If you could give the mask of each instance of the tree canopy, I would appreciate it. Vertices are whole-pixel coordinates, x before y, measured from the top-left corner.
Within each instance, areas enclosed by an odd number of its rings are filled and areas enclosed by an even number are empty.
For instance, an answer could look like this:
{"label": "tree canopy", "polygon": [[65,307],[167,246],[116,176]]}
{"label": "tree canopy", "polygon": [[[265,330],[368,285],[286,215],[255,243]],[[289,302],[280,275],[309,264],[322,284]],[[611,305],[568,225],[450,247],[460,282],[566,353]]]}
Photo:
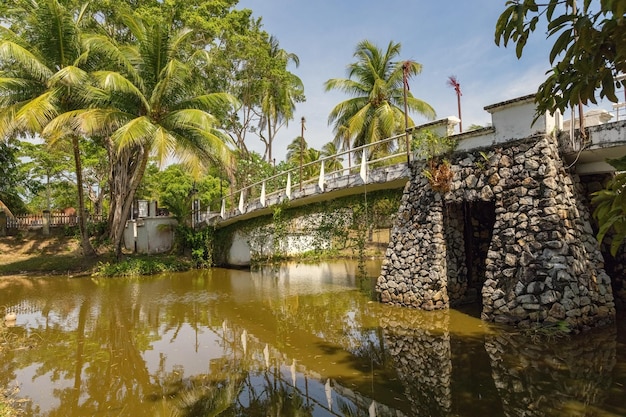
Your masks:
{"label": "tree canopy", "polygon": [[[79,213],[84,211],[83,195],[89,196],[97,207],[109,208],[109,237],[118,251],[125,221],[149,160],[156,157],[161,163],[175,156],[195,178],[217,166],[233,183],[233,158],[249,156],[244,141],[246,132],[256,133],[267,146],[267,155],[271,155],[271,142],[278,128],[292,118],[295,104],[304,99],[302,82],[286,69],[289,63],[298,63],[297,56],[281,49],[277,40],[263,31],[260,21],[252,19],[250,10],[235,10],[236,0],[173,0],[164,2],[156,0],[99,0],[83,3],[78,0],[7,0],[0,5],[0,136],[8,159],[7,139],[16,135],[39,135],[50,143],[71,143],[77,181]],[[109,191],[109,203],[102,201],[103,193],[93,193],[95,189]]]}
{"label": "tree canopy", "polygon": [[561,111],[579,104],[597,103],[598,98],[606,98],[613,102],[619,102],[615,93],[617,88],[626,86],[626,81],[617,81],[615,77],[626,72],[626,2],[622,0],[586,0],[577,5],[577,0],[549,0],[539,3],[534,0],[507,0],[505,9],[497,21],[495,32],[495,43],[506,47],[510,43],[515,44],[517,57],[521,57],[529,38],[542,23],[547,24],[547,37],[555,40],[549,55],[549,60],[552,67],[547,74],[547,78],[540,86],[536,95],[539,113]]}

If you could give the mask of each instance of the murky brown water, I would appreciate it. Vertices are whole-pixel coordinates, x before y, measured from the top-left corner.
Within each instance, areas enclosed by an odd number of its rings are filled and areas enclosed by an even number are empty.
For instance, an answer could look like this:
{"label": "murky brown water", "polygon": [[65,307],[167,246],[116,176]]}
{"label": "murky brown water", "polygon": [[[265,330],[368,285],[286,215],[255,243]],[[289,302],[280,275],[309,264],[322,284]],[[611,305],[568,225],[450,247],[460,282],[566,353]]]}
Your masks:
{"label": "murky brown water", "polygon": [[[16,349],[7,343],[0,355],[0,386],[20,386],[19,396],[27,399],[27,416],[51,416],[482,416],[626,416],[626,327],[623,323],[567,340],[548,341],[496,329],[459,311],[428,313],[386,306],[371,301],[355,280],[356,263],[337,262],[313,265],[293,264],[254,272],[218,269],[134,279],[43,278],[0,280],[0,305],[18,311],[17,325],[0,333],[4,340],[26,340],[28,347]],[[378,274],[378,264],[367,265],[371,276]]]}

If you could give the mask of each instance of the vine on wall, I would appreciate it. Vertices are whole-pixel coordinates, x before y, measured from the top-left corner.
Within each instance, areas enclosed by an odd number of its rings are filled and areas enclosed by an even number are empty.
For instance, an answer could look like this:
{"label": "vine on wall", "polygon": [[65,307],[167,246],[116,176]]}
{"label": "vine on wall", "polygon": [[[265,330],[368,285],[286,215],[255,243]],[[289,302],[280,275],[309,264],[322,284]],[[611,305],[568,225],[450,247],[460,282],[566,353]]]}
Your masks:
{"label": "vine on wall", "polygon": [[287,240],[291,234],[298,233],[311,237],[311,251],[297,256],[299,258],[345,256],[356,256],[364,258],[368,241],[372,240],[373,230],[391,227],[393,217],[397,212],[404,189],[394,189],[367,193],[367,203],[363,195],[356,195],[307,205],[294,208],[289,207],[289,202],[274,206],[272,216],[265,216],[237,223],[217,230],[214,235],[213,247],[216,252],[213,257],[217,264],[225,264],[227,251],[231,244],[235,232],[241,233],[246,237],[251,248],[255,248],[252,263],[261,263],[281,260],[286,258]]}

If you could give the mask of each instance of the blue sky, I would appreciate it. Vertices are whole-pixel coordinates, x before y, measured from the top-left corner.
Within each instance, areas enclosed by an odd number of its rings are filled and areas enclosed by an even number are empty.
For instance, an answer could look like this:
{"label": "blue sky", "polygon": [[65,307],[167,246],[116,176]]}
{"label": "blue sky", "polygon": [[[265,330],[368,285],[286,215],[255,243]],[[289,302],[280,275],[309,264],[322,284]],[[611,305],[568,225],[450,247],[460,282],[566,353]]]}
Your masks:
{"label": "blue sky", "polygon": [[[278,38],[281,48],[299,56],[301,66],[290,68],[303,81],[307,100],[297,106],[294,120],[280,130],[274,144],[274,155],[277,161],[284,160],[287,145],[300,134],[300,118],[306,117],[305,139],[310,146],[319,149],[333,138],[332,128],[327,122],[330,111],[338,103],[349,97],[340,92],[325,92],[323,85],[329,78],[347,78],[346,66],[354,61],[353,54],[358,42],[367,38],[384,50],[391,40],[402,44],[400,60],[415,60],[423,65],[422,73],[410,81],[411,92],[434,107],[438,118],[458,115],[455,90],[447,85],[448,76],[455,75],[461,85],[463,122],[464,128],[474,124],[485,125],[490,122],[490,115],[482,109],[486,106],[535,92],[549,68],[550,41],[546,41],[544,32],[539,31],[530,39],[520,60],[516,58],[514,46],[498,47],[494,42],[494,32],[496,21],[505,7],[505,0],[450,0],[443,2],[423,0],[240,0],[238,8],[251,8],[255,17],[262,17],[263,28]],[[262,153],[262,144],[251,136],[249,147]],[[426,120],[417,115],[412,115],[417,124]]]}

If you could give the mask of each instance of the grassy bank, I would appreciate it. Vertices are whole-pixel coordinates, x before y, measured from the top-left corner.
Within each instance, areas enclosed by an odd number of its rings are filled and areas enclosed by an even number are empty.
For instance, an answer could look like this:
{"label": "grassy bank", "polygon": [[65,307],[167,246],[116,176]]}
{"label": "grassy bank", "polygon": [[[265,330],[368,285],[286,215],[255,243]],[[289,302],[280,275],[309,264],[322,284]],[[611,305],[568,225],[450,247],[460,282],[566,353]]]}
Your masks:
{"label": "grassy bank", "polygon": [[68,275],[89,274],[98,263],[99,259],[88,259],[82,256],[79,243],[75,238],[64,236],[41,237],[35,234],[28,235],[0,237],[0,275],[23,275],[28,274],[47,275],[51,274],[58,275]]}
{"label": "grassy bank", "polygon": [[156,274],[161,272],[190,270],[193,265],[186,258],[167,255],[146,256],[138,255],[126,255],[123,260],[118,262],[111,256],[109,251],[96,257],[87,258],[82,255],[79,241],[72,237],[58,236],[50,237],[33,236],[5,237],[0,238],[0,276],[33,275],[41,276],[50,275],[78,276],[85,275],[118,276]]}

